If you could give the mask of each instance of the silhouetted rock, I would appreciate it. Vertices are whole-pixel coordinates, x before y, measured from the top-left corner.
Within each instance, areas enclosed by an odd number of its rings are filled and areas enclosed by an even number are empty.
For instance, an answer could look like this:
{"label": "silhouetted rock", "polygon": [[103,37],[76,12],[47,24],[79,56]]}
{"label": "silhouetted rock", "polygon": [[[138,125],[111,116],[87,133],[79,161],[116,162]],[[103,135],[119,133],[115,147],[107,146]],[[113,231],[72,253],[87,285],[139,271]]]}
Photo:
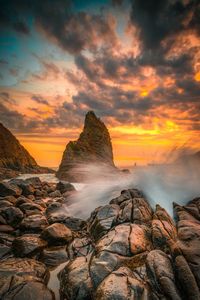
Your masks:
{"label": "silhouetted rock", "polygon": [[49,173],[54,171],[52,169],[40,167],[35,160],[24,147],[23,147],[12,133],[0,123],[0,177],[1,179],[14,177],[18,175],[18,172],[25,173]]}
{"label": "silhouetted rock", "polygon": [[[77,141],[70,141],[67,145],[65,150],[63,154],[62,160],[58,170],[56,174],[59,179],[66,180],[72,182],[82,181],[85,179],[86,171],[80,167],[89,164],[94,163],[104,164],[114,168],[113,156],[112,147],[110,136],[108,131],[106,127],[102,121],[96,117],[95,113],[91,111],[86,114],[84,126],[82,133]],[[78,169],[75,168],[78,167]]]}

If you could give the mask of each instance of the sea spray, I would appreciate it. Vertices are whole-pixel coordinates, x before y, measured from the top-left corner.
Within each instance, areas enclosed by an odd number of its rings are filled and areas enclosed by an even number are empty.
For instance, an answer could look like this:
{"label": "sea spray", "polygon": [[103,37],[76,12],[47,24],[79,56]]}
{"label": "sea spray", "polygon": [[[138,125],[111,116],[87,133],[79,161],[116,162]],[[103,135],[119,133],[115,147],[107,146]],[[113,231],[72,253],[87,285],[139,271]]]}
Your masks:
{"label": "sea spray", "polygon": [[84,168],[86,176],[86,183],[81,190],[71,196],[70,202],[73,203],[69,208],[71,215],[78,217],[87,218],[96,207],[108,204],[110,200],[120,194],[121,190],[131,188],[137,188],[141,190],[153,208],[158,204],[166,209],[171,216],[173,216],[173,202],[183,205],[187,203],[190,200],[200,195],[200,167],[199,162],[194,161],[186,162],[180,161],[175,164],[152,165],[154,166],[134,167],[129,174],[123,173],[106,166],[94,165],[81,166],[82,172]]}

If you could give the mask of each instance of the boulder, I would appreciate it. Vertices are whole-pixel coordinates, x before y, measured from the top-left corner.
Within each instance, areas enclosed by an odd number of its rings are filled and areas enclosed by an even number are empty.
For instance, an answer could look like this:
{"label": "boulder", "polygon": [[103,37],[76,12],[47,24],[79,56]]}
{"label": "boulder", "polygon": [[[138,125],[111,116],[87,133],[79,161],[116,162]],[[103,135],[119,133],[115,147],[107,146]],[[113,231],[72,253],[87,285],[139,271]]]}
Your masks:
{"label": "boulder", "polygon": [[22,192],[22,190],[16,185],[11,184],[7,182],[0,182],[0,197],[11,196],[20,196]]}
{"label": "boulder", "polygon": [[182,292],[182,297],[186,299],[197,300],[199,300],[200,298],[200,292],[197,285],[195,278],[187,262],[183,256],[181,255],[180,255],[175,258],[175,265],[176,275],[179,283],[181,294]]}
{"label": "boulder", "polygon": [[11,247],[4,244],[0,244],[0,260],[3,259],[4,259],[11,254]]}
{"label": "boulder", "polygon": [[176,286],[175,277],[175,275],[173,269],[172,260],[170,256],[160,250],[152,250],[147,256],[146,264],[147,268],[147,272],[151,288],[155,299],[165,299],[181,300],[181,297],[179,292]]}
{"label": "boulder", "polygon": [[177,236],[177,232],[176,227],[172,219],[166,211],[166,210],[161,207],[158,205],[156,205],[156,210],[153,216],[152,225],[152,237],[153,243],[155,248],[163,250],[165,252],[171,252],[173,253],[175,246],[176,248]]}
{"label": "boulder", "polygon": [[13,184],[19,187],[22,191],[22,195],[27,196],[31,194],[34,194],[35,189],[33,185],[30,183],[24,180],[20,179],[13,179],[8,182],[12,184]]}
{"label": "boulder", "polygon": [[73,258],[81,256],[88,256],[94,249],[91,239],[87,237],[82,237],[84,238],[75,238],[71,244],[70,245],[68,249],[70,253],[71,258]]}
{"label": "boulder", "polygon": [[20,229],[26,231],[42,231],[46,226],[47,228],[48,224],[46,217],[40,214],[35,214],[33,215],[32,215],[25,217],[22,221],[20,225]]}
{"label": "boulder", "polygon": [[53,246],[55,247],[50,247],[43,249],[40,259],[45,265],[53,267],[57,266],[63,263],[68,261],[69,257],[68,258],[68,254],[66,250],[66,247],[60,246]]}
{"label": "boulder", "polygon": [[27,258],[9,258],[6,260],[0,261],[0,280],[8,277],[11,276],[17,275],[22,277],[27,276],[34,276],[32,277],[38,278],[44,281],[48,280],[48,275],[49,275],[48,271],[44,264],[40,262],[33,259]]}
{"label": "boulder", "polygon": [[44,283],[40,282],[33,278],[28,278],[28,279],[20,277],[15,275],[15,276],[8,278],[6,284],[8,288],[5,291],[5,287],[1,293],[1,287],[0,290],[0,296],[2,300],[28,300],[26,299],[37,300],[41,299],[48,300],[55,300],[55,297],[53,292],[46,287]]}
{"label": "boulder", "polygon": [[122,267],[117,270],[113,272],[108,276],[106,277],[102,283],[98,286],[95,297],[96,300],[111,300],[115,299],[124,300],[137,300],[146,299],[147,297],[147,290],[144,285],[143,282],[134,277],[133,274],[130,269],[123,267]]}
{"label": "boulder", "polygon": [[115,223],[119,212],[119,206],[114,204],[110,204],[112,205],[106,205],[102,207],[97,208],[91,215],[91,216],[88,222],[89,224],[89,230],[92,236],[95,240],[97,240],[101,237],[107,232],[108,232]]}
{"label": "boulder", "polygon": [[66,244],[70,242],[72,240],[73,236],[72,231],[63,224],[57,223],[55,223],[45,228],[41,234],[41,237],[45,240],[51,245],[55,245]]}
{"label": "boulder", "polygon": [[16,238],[13,242],[12,247],[14,254],[18,257],[23,257],[27,256],[29,257],[34,255],[39,252],[48,245],[47,244],[47,243],[38,236],[40,235],[34,234],[23,234],[25,235]]}
{"label": "boulder", "polygon": [[58,190],[56,190],[54,191],[50,193],[49,192],[49,197],[53,198],[60,197],[61,197],[61,192]]}
{"label": "boulder", "polygon": [[91,277],[90,279],[89,272],[89,267],[87,258],[83,257],[77,257],[76,259],[71,262],[61,271],[60,276],[60,287],[61,299],[65,299],[66,298],[72,300],[90,300],[94,299],[92,296],[92,290],[93,292]]}
{"label": "boulder", "polygon": [[7,207],[3,209],[0,210],[0,215],[6,220],[7,224],[12,226],[14,227],[18,226],[21,221],[22,221],[23,217],[23,213],[19,208],[11,206],[12,207]]}
{"label": "boulder", "polygon": [[59,181],[56,186],[56,190],[58,190],[62,193],[60,194],[63,194],[67,192],[75,191],[75,189],[73,185],[71,183],[63,181]]}
{"label": "boulder", "polygon": [[188,206],[182,207],[176,204],[174,207],[178,220],[177,224],[178,234],[178,245],[182,253],[186,259],[194,275],[199,288],[200,290],[200,271],[199,273],[200,265],[200,223],[198,215],[198,211],[200,212],[199,208],[200,204],[200,201],[194,201],[190,202]]}

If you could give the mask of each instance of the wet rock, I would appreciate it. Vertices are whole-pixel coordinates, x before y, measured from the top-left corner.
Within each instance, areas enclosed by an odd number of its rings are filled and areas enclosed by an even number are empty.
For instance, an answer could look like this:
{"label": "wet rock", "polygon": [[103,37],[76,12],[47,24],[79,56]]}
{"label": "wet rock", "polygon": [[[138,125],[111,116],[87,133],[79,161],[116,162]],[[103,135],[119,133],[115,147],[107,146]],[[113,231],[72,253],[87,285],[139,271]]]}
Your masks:
{"label": "wet rock", "polygon": [[11,207],[13,206],[9,207],[8,207],[4,209],[1,209],[0,213],[5,220],[6,220],[7,224],[12,226],[15,227],[22,221],[23,217],[23,213],[19,208],[15,207]]}
{"label": "wet rock", "polygon": [[81,219],[73,217],[66,217],[63,223],[69,228],[73,231],[82,231],[86,226],[87,222]]}
{"label": "wet rock", "polygon": [[0,235],[0,243],[1,243],[8,246],[12,246],[12,243],[14,239],[14,236],[10,234],[1,232]]}
{"label": "wet rock", "polygon": [[56,190],[58,190],[62,193],[60,194],[65,194],[63,193],[67,192],[75,191],[75,189],[73,185],[68,182],[63,181],[59,181],[56,186]]}
{"label": "wet rock", "polygon": [[[184,207],[178,206],[180,205],[175,205],[175,211],[177,215],[178,219],[177,227],[178,229],[178,238],[179,240],[178,245],[181,250],[182,253],[186,259],[194,275],[199,288],[200,290],[200,271],[199,273],[200,267],[200,221],[196,218],[198,209],[198,202],[195,201],[191,203],[193,207],[192,210],[192,214],[190,213],[191,211],[191,207],[190,205],[188,210],[188,206]],[[197,205],[197,208],[194,207]]]}
{"label": "wet rock", "polygon": [[9,207],[14,205],[8,201],[4,200],[1,200],[0,203],[0,209],[3,208]]}
{"label": "wet rock", "polygon": [[53,198],[60,197],[61,197],[61,192],[58,190],[55,191],[50,193],[49,192],[49,197]]}
{"label": "wet rock", "polygon": [[120,210],[118,218],[118,223],[130,222],[134,223],[143,224],[149,224],[151,223],[152,215],[152,209],[144,198],[133,198],[135,199],[123,201],[120,205]]}
{"label": "wet rock", "polygon": [[24,180],[20,179],[13,179],[8,182],[12,184],[13,184],[19,187],[22,191],[22,195],[27,196],[34,193],[35,189],[33,185]]}
{"label": "wet rock", "polygon": [[17,207],[19,207],[23,204],[30,203],[28,204],[33,204],[34,202],[30,199],[22,195],[21,196],[17,198],[15,205]]}
{"label": "wet rock", "polygon": [[135,189],[129,189],[127,190],[123,190],[121,193],[121,195],[115,198],[110,201],[110,204],[114,204],[121,205],[124,201],[129,200],[136,198],[142,198],[143,196],[141,192],[139,190]]}
{"label": "wet rock", "polygon": [[120,267],[120,265],[122,262],[123,257],[120,256],[114,253],[112,253],[107,251],[103,251],[96,254],[96,255],[91,258],[90,265],[90,274],[94,288],[96,289],[98,286],[104,279],[105,278],[116,269]]}
{"label": "wet rock", "polygon": [[45,228],[42,233],[41,236],[44,240],[48,241],[49,244],[57,245],[69,243],[72,240],[73,236],[71,230],[64,225],[59,223],[55,223]]}
{"label": "wet rock", "polygon": [[32,234],[25,234],[22,236],[18,237],[13,241],[12,248],[14,253],[17,257],[21,257],[30,256],[34,255],[39,252],[48,245],[47,244],[47,243],[38,236],[40,235]]}
{"label": "wet rock", "polygon": [[22,221],[20,225],[21,230],[28,231],[40,231],[44,229],[44,228],[48,226],[48,223],[46,217],[40,214],[36,214],[32,215],[25,217]]}
{"label": "wet rock", "polygon": [[111,227],[115,224],[118,214],[119,210],[119,206],[114,204],[110,205],[106,205],[95,210],[92,214],[89,220],[89,230],[92,236],[95,240],[97,240],[104,235],[107,231],[111,229]]}
{"label": "wet rock", "polygon": [[50,247],[43,250],[41,255],[40,260],[48,266],[57,266],[65,262],[69,259],[68,254],[66,250],[66,247],[56,246],[58,247]]}
{"label": "wet rock", "polygon": [[100,251],[104,250],[125,256],[129,256],[139,254],[139,253],[151,250],[152,246],[150,241],[151,237],[151,231],[145,226],[134,224],[127,225],[123,224],[117,226],[106,235],[100,240],[99,241],[96,246],[96,249]]}
{"label": "wet rock", "polygon": [[110,231],[97,242],[96,248],[99,252],[104,250],[125,256],[130,256],[131,254],[130,249],[129,238],[130,240],[131,227],[128,225],[123,224],[125,225],[120,225],[116,226],[113,230]]}
{"label": "wet rock", "polygon": [[30,177],[32,178],[27,178],[25,181],[30,184],[31,184],[36,187],[37,187],[37,188],[42,186],[42,183],[39,177]]}
{"label": "wet rock", "polygon": [[68,248],[72,258],[80,256],[86,256],[93,251],[94,247],[93,248],[92,242],[89,237],[85,237],[81,238],[75,238],[72,243],[71,243],[69,248]]}
{"label": "wet rock", "polygon": [[32,276],[41,279],[45,281],[48,279],[48,271],[44,264],[40,262],[33,259],[27,258],[9,258],[9,259],[2,261],[0,261],[0,282],[2,278],[7,278],[10,276],[16,275],[21,276]]}
{"label": "wet rock", "polygon": [[165,297],[168,299],[178,300],[182,300],[176,286],[174,273],[171,258],[166,254],[160,250],[153,250],[148,254],[146,262],[148,276],[151,288],[154,295],[155,299],[165,299]]}
{"label": "wet rock", "polygon": [[137,300],[146,299],[147,295],[147,291],[144,286],[143,282],[134,277],[132,272],[128,268],[122,267],[112,273],[107,277],[105,279],[99,286],[96,293],[95,298],[97,300],[111,300],[115,299],[126,300]]}
{"label": "wet rock", "polygon": [[155,248],[163,250],[165,252],[173,252],[177,238],[177,233],[175,225],[172,219],[166,211],[166,210],[161,207],[158,205],[156,205],[156,210],[153,216],[152,225],[152,237],[153,243]]}
{"label": "wet rock", "polygon": [[89,275],[89,268],[87,258],[83,257],[77,257],[76,259],[71,262],[61,271],[60,276],[60,281],[61,285],[60,287],[61,295],[61,299],[80,300],[90,300],[94,299],[92,296],[92,284],[91,279]]}
{"label": "wet rock", "polygon": [[13,204],[15,205],[16,201],[16,198],[13,196],[7,196],[3,197],[0,197],[0,201],[3,200],[8,201]]}
{"label": "wet rock", "polygon": [[23,210],[23,213],[31,215],[29,214],[34,213],[39,213],[44,210],[41,206],[35,203],[24,203],[19,206],[21,210],[22,212]]}
{"label": "wet rock", "polygon": [[20,196],[22,192],[22,190],[16,185],[11,184],[7,182],[0,182],[0,195],[1,197],[10,196]]}
{"label": "wet rock", "polygon": [[180,288],[181,286],[180,290],[184,299],[199,300],[200,298],[200,292],[199,290],[194,276],[190,269],[190,268],[187,262],[183,256],[181,255],[180,255],[175,258],[175,262],[176,274],[179,282]]}
{"label": "wet rock", "polygon": [[0,244],[0,259],[2,259],[9,255],[10,253],[11,255],[11,247],[8,246],[4,244]]}
{"label": "wet rock", "polygon": [[11,233],[15,230],[14,229],[12,226],[8,225],[0,225],[0,234],[2,232],[7,233]]}
{"label": "wet rock", "polygon": [[9,286],[5,292],[5,286],[3,292],[3,296],[0,289],[0,295],[2,300],[28,300],[26,299],[37,300],[41,299],[48,300],[55,300],[55,298],[54,293],[45,286],[44,283],[40,282],[33,278],[33,279],[30,278],[26,279],[18,276],[14,276],[14,277],[9,278],[7,282],[7,286]]}
{"label": "wet rock", "polygon": [[136,255],[143,252],[149,251],[152,249],[151,238],[151,232],[150,228],[144,225],[131,224],[131,231],[129,240],[130,244],[130,250],[132,255]]}

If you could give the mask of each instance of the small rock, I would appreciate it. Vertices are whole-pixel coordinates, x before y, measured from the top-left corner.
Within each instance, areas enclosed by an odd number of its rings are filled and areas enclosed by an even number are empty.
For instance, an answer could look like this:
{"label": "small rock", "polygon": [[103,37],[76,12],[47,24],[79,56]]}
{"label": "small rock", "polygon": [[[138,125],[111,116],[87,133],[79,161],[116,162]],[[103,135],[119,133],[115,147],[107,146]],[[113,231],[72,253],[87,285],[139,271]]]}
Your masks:
{"label": "small rock", "polygon": [[10,196],[19,196],[21,195],[22,191],[18,186],[11,184],[7,182],[0,182],[0,195],[1,197]]}
{"label": "small rock", "polygon": [[59,190],[62,194],[66,192],[75,191],[75,189],[73,185],[67,182],[63,181],[59,181],[56,186],[56,190]]}
{"label": "small rock", "polygon": [[6,221],[8,225],[12,225],[11,226],[15,227],[22,221],[23,217],[23,213],[19,208],[15,207],[12,207],[12,206],[1,210],[0,213]]}
{"label": "small rock", "polygon": [[21,229],[27,231],[40,231],[44,229],[44,228],[48,226],[48,223],[46,217],[40,214],[34,214],[36,215],[31,215],[24,218],[21,223],[20,226]]}
{"label": "small rock", "polygon": [[32,255],[40,251],[47,246],[47,243],[38,236],[39,235],[33,234],[23,234],[25,235],[16,238],[13,242],[12,246],[14,254],[18,257],[23,257]]}

